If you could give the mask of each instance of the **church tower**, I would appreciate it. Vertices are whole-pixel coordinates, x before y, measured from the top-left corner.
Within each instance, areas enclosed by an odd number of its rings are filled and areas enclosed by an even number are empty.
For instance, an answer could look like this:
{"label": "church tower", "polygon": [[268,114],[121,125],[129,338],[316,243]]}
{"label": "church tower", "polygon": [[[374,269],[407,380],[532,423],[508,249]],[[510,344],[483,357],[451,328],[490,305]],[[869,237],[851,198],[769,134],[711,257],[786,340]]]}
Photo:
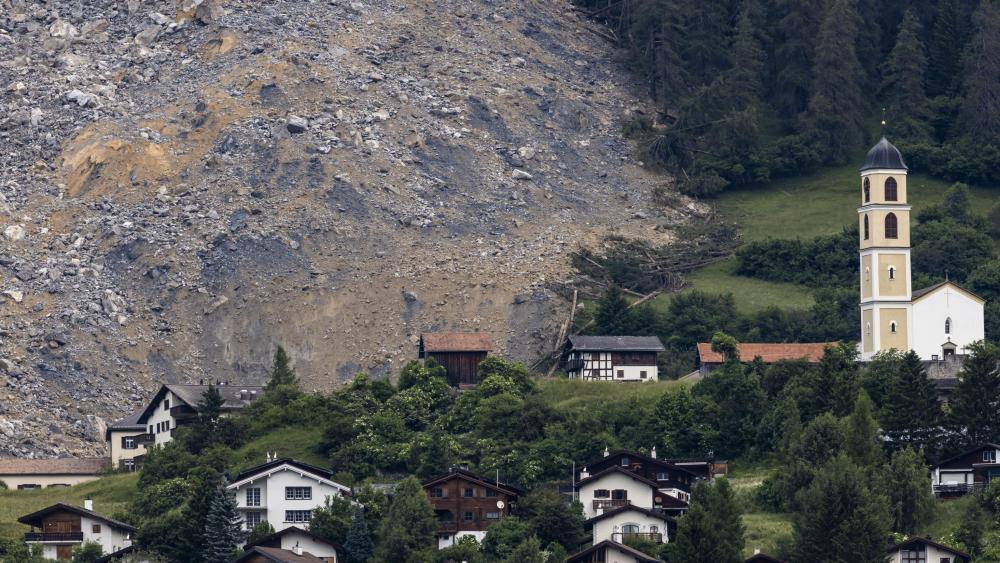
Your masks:
{"label": "church tower", "polygon": [[910,243],[910,207],[907,203],[907,168],[899,150],[883,136],[878,143],[870,149],[861,168],[861,205],[858,209],[859,217],[861,340],[861,360],[870,360],[877,352],[892,349],[907,351],[913,349],[913,320]]}

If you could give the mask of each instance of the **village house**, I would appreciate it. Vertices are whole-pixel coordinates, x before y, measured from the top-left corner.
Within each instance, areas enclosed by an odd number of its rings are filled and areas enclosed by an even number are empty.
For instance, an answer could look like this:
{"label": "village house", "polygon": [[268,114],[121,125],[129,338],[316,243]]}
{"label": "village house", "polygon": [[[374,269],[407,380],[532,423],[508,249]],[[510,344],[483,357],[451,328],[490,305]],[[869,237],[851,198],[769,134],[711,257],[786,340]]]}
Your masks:
{"label": "village house", "polygon": [[633,548],[611,540],[605,540],[572,555],[566,559],[566,563],[664,563],[661,559],[653,557]]}
{"label": "village house", "polygon": [[332,480],[332,472],[294,460],[285,458],[269,460],[265,463],[239,473],[226,488],[234,491],[246,530],[251,530],[258,524],[266,520],[277,532],[292,527],[308,526],[314,509],[323,505],[327,497],[350,496],[349,488]]}
{"label": "village house", "polygon": [[493,349],[491,336],[487,333],[440,332],[442,333],[425,333],[421,335],[419,344],[418,355],[420,359],[432,358],[439,364],[445,368],[448,381],[452,386],[461,388],[475,386],[479,381],[479,365]]}
{"label": "village house", "polygon": [[585,521],[585,528],[592,533],[592,542],[596,544],[604,540],[610,540],[620,543],[628,543],[632,540],[650,541],[656,543],[668,543],[671,531],[677,527],[673,518],[660,511],[656,511],[633,505],[626,505],[616,508],[607,510]]}
{"label": "village house", "polygon": [[603,457],[588,464],[578,473],[576,487],[588,518],[596,516],[602,511],[630,504],[664,512],[670,515],[680,515],[686,510],[693,484],[702,477],[694,471],[658,458],[655,446],[648,456],[634,452],[605,450]]}
{"label": "village house", "polygon": [[569,378],[596,381],[642,382],[658,380],[657,354],[666,350],[660,340],[654,336],[587,336],[575,335],[569,337],[565,353],[566,357],[565,370]]}
{"label": "village house", "polygon": [[523,490],[497,480],[485,478],[463,468],[452,468],[446,473],[430,478],[422,483],[438,519],[437,537],[439,550],[452,545],[464,536],[471,536],[481,542],[485,536],[487,528],[510,514],[512,504],[523,494]]}
{"label": "village house", "polygon": [[[170,442],[173,438],[173,432],[177,427],[191,422],[197,419],[199,405],[210,385],[165,384],[161,387],[136,420],[136,426],[141,425],[145,427],[147,436],[142,442],[161,445]],[[223,400],[221,411],[225,415],[241,409],[249,405],[261,395],[263,388],[259,386],[234,386],[223,384],[215,387],[219,392]]]}
{"label": "village house", "polygon": [[990,482],[995,476],[1000,475],[1000,464],[998,464],[998,455],[1000,455],[1000,444],[988,443],[946,459],[931,467],[932,488],[935,495],[942,497],[953,497],[962,495],[982,488]]}
{"label": "village house", "polygon": [[889,547],[887,551],[888,556],[887,563],[968,563],[972,560],[969,554],[925,538],[914,537]]}
{"label": "village house", "polygon": [[20,459],[9,458],[0,460],[0,479],[10,490],[23,490],[71,486],[100,478],[109,468],[109,458],[87,458]]}
{"label": "village house", "polygon": [[[314,535],[307,530],[296,526],[291,526],[275,533],[246,544],[243,549],[248,552],[253,548],[263,548],[267,551],[258,554],[265,557],[274,550],[281,550],[295,555],[312,556],[325,563],[337,563],[338,552],[342,551],[342,548],[334,543]],[[248,561],[243,558],[236,561]],[[263,561],[272,561],[265,558]]]}
{"label": "village house", "polygon": [[246,549],[243,554],[229,563],[328,563],[334,560],[329,560],[318,557],[300,548],[295,548],[288,550],[280,548],[254,546]]}
{"label": "village house", "polygon": [[74,548],[86,542],[93,542],[99,544],[105,554],[116,552],[131,545],[133,534],[138,531],[134,526],[114,520],[93,512],[93,502],[87,499],[83,508],[62,503],[58,503],[30,514],[20,517],[18,521],[31,527],[31,531],[24,534],[24,541],[29,544],[40,544],[43,551],[42,555],[47,559],[70,560]]}
{"label": "village house", "polygon": [[146,444],[153,442],[154,436],[146,432],[146,426],[138,422],[143,411],[141,410],[108,426],[105,433],[112,466],[127,471],[136,471],[141,467],[141,463],[146,451]]}
{"label": "village house", "polygon": [[[822,358],[826,348],[836,346],[838,342],[821,342],[819,343],[739,343],[737,348],[741,362],[750,362],[759,357],[764,364],[773,364],[781,361],[796,360],[802,360],[810,364],[818,364]],[[711,343],[698,343],[697,348],[699,359],[699,371],[702,376],[707,375],[724,364],[726,359],[722,353],[713,351]]]}

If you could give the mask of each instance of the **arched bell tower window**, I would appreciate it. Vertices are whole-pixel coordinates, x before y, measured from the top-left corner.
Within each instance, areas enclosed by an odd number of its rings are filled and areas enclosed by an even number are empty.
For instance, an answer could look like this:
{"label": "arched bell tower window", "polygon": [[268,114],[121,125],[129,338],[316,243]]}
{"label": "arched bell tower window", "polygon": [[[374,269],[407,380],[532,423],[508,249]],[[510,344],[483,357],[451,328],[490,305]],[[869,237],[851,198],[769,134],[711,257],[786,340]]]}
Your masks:
{"label": "arched bell tower window", "polygon": [[950,334],[951,332],[951,321],[950,317],[945,319],[944,331],[946,335]]}
{"label": "arched bell tower window", "polygon": [[891,321],[889,325],[890,331],[892,333],[896,333],[897,331],[897,324],[895,321]]}
{"label": "arched bell tower window", "polygon": [[894,239],[898,238],[898,221],[896,215],[893,213],[888,213],[885,218],[885,237],[890,239]]}
{"label": "arched bell tower window", "polygon": [[870,201],[870,181],[868,177],[865,177],[863,181],[863,190],[864,202],[867,203]]}
{"label": "arched bell tower window", "polygon": [[897,182],[893,177],[889,177],[885,182],[885,201],[897,201]]}
{"label": "arched bell tower window", "polygon": [[864,240],[869,240],[869,220],[866,214],[863,219],[863,236]]}
{"label": "arched bell tower window", "polygon": [[893,265],[888,268],[888,279],[891,280],[895,280],[896,269]]}

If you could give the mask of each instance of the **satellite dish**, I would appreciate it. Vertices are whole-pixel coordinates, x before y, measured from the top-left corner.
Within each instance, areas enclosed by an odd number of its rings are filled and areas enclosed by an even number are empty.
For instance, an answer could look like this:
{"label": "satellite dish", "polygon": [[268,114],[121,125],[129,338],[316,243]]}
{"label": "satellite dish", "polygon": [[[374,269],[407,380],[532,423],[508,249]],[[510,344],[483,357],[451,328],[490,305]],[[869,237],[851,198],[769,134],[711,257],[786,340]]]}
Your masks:
{"label": "satellite dish", "polygon": [[505,507],[505,503],[502,501],[497,501],[496,505],[498,509],[502,509]]}

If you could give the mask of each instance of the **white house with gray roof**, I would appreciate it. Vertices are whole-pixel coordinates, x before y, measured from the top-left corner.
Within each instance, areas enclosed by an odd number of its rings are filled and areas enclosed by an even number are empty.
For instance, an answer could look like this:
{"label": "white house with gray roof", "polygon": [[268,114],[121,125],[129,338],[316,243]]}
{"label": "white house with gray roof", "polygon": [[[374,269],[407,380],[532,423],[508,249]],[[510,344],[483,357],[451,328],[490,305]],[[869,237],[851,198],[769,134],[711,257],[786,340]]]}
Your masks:
{"label": "white house with gray roof", "polygon": [[[162,445],[172,440],[174,430],[179,426],[192,421],[197,417],[204,393],[209,389],[209,385],[164,384],[137,418],[136,424],[146,428],[147,443]],[[224,400],[221,411],[225,415],[246,407],[258,398],[264,392],[261,386],[232,385],[224,384],[215,386]]]}
{"label": "white house with gray roof", "polygon": [[597,381],[641,382],[658,380],[657,354],[666,350],[660,340],[654,336],[577,336],[570,336],[567,348],[565,369],[569,378]]}

